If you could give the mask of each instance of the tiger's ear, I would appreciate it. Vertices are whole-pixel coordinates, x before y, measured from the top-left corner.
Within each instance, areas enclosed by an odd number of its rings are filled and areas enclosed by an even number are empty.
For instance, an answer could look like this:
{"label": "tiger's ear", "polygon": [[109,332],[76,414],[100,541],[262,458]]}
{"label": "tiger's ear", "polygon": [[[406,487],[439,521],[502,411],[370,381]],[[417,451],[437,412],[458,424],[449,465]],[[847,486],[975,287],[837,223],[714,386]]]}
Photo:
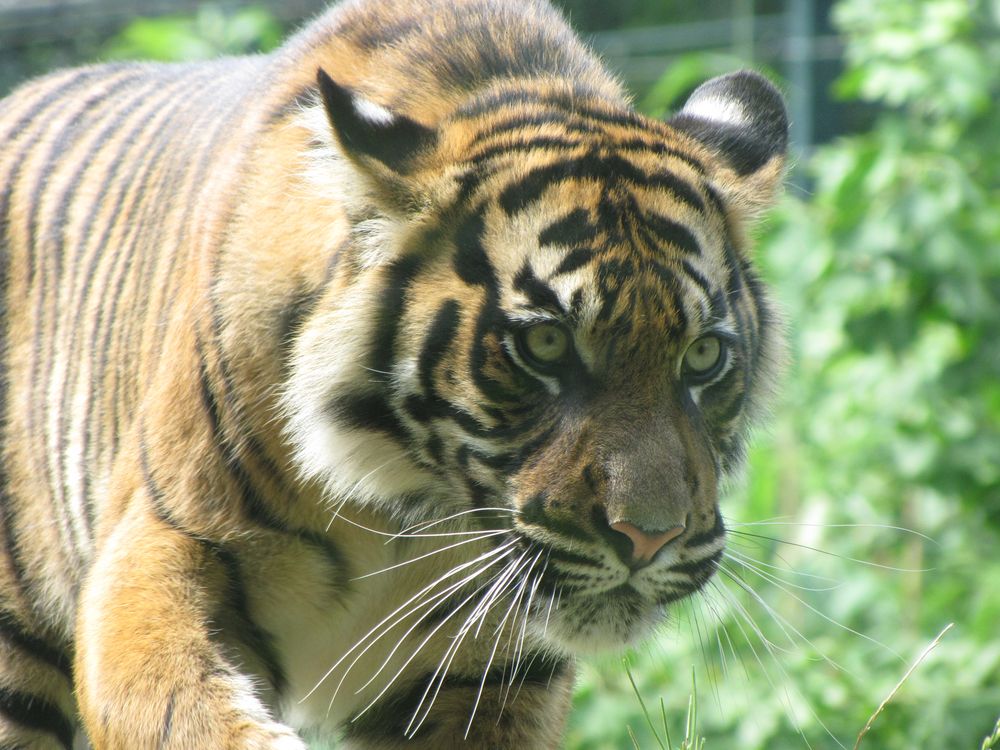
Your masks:
{"label": "tiger's ear", "polygon": [[374,182],[373,186],[388,196],[405,201],[409,187],[407,177],[413,169],[419,156],[434,146],[437,138],[436,130],[425,126],[410,118],[393,112],[352,92],[333,79],[320,67],[317,71],[317,82],[326,114],[342,152]]}
{"label": "tiger's ear", "polygon": [[783,97],[776,87],[760,74],[750,71],[739,71],[710,79],[694,91],[680,112],[668,121],[672,127],[698,140],[719,158],[722,167],[713,176],[713,182],[730,204],[752,215],[769,206],[772,202],[783,177],[788,141],[788,120]]}

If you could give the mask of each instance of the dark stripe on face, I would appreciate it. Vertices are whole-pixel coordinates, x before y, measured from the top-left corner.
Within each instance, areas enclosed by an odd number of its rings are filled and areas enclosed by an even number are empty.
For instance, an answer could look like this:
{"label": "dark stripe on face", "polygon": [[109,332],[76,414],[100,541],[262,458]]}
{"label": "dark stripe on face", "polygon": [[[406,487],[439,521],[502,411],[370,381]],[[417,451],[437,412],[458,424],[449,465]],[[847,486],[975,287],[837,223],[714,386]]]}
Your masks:
{"label": "dark stripe on face", "polygon": [[74,731],[73,724],[60,708],[42,697],[18,691],[8,687],[0,686],[0,714],[22,726],[43,733],[53,735],[66,750],[72,750]]}
{"label": "dark stripe on face", "polygon": [[684,543],[686,547],[695,547],[715,542],[726,533],[726,529],[724,521],[717,508],[715,514],[715,523],[711,529],[686,539]]}
{"label": "dark stripe on face", "polygon": [[495,272],[482,244],[482,235],[484,231],[484,222],[481,208],[463,220],[454,236],[456,251],[453,262],[454,270],[462,281],[470,285],[481,286],[498,295],[497,282]]}
{"label": "dark stripe on face", "polygon": [[[492,402],[517,401],[522,394],[519,390],[511,390],[487,375],[485,370],[490,356],[485,341],[489,336],[498,344],[502,338],[507,322],[499,303],[499,287],[495,272],[482,243],[482,236],[484,231],[483,208],[479,207],[477,211],[465,218],[460,224],[455,236],[456,252],[453,263],[456,273],[467,284],[484,287],[485,294],[476,323],[470,355],[469,370],[475,384]],[[521,370],[514,368],[515,377]]]}
{"label": "dark stripe on face", "polygon": [[699,212],[704,212],[704,202],[698,193],[688,184],[669,172],[646,173],[638,167],[620,156],[612,154],[602,156],[591,152],[575,158],[563,160],[534,169],[521,179],[505,188],[499,198],[499,204],[509,216],[520,212],[539,199],[545,190],[556,184],[571,180],[591,180],[601,182],[608,186],[617,186],[623,183],[650,188],[664,189],[671,193],[680,201]]}
{"label": "dark stripe on face", "polygon": [[339,394],[330,399],[327,409],[330,418],[355,429],[370,430],[384,433],[401,442],[409,440],[409,434],[394,412],[384,395],[378,393],[360,392]]}
{"label": "dark stripe on face", "polygon": [[[629,109],[618,106],[598,107],[586,103],[586,99],[596,98],[586,90],[571,97],[561,93],[542,95],[532,92],[516,92],[503,92],[479,99],[472,105],[467,105],[459,110],[454,117],[466,119],[487,115],[493,118],[474,142],[478,142],[491,136],[526,127],[555,122],[586,132],[606,132],[607,126],[634,129],[639,135],[614,142],[614,148],[651,150],[661,155],[678,159],[699,173],[704,173],[704,166],[689,153],[666,145],[670,130],[660,122],[646,118]],[[514,105],[538,106],[545,109],[533,114],[517,114],[508,120],[496,120],[497,110]],[[600,125],[600,131],[593,126]]]}
{"label": "dark stripe on face", "polygon": [[455,300],[449,298],[438,311],[426,337],[418,360],[418,371],[422,389],[426,398],[433,398],[438,395],[434,383],[434,369],[454,342],[460,321],[459,303]]}
{"label": "dark stripe on face", "polygon": [[765,328],[772,324],[764,295],[763,285],[751,267],[747,263],[744,267],[746,272],[745,281],[756,312],[754,326],[750,333],[751,352],[750,369],[755,370],[759,362],[760,350],[760,341],[763,336]]}
{"label": "dark stripe on face", "polygon": [[538,242],[540,247],[554,245],[573,246],[578,244],[594,242],[597,229],[590,221],[589,212],[582,208],[578,208],[551,224],[539,233]]}
{"label": "dark stripe on face", "polygon": [[669,573],[678,573],[690,576],[697,579],[701,579],[704,576],[706,580],[716,570],[718,561],[722,558],[723,551],[721,549],[704,558],[674,565],[667,569]]}
{"label": "dark stripe on face", "polygon": [[514,289],[523,293],[534,308],[547,310],[557,314],[565,314],[565,309],[554,290],[537,277],[527,260],[512,281]]}
{"label": "dark stripe on face", "polygon": [[660,243],[673,247],[688,255],[697,256],[701,254],[701,249],[695,237],[685,226],[669,218],[650,212],[646,212],[643,217],[645,226],[649,228]]}
{"label": "dark stripe on face", "polygon": [[725,295],[720,288],[713,288],[711,283],[687,260],[683,260],[681,264],[684,274],[700,288],[709,302],[709,307],[713,318],[720,320],[727,315],[728,307]]}
{"label": "dark stripe on face", "polygon": [[[579,247],[567,254],[553,273],[552,277],[572,272],[584,266],[591,261],[595,254],[594,249],[589,247]],[[577,309],[582,302],[582,294],[578,303],[575,292],[573,300],[572,309]]]}
{"label": "dark stripe on face", "polygon": [[386,281],[382,291],[373,340],[371,367],[377,372],[391,372],[395,363],[396,342],[400,323],[403,317],[406,294],[420,267],[420,259],[415,255],[405,255],[392,263],[386,273]]}
{"label": "dark stripe on face", "polygon": [[519,519],[526,524],[539,527],[547,531],[562,537],[588,542],[593,542],[594,538],[582,528],[576,524],[563,520],[553,518],[545,513],[545,504],[547,499],[545,493],[538,493],[520,508]]}
{"label": "dark stripe on face", "polygon": [[[560,548],[549,546],[548,552],[550,559],[554,562],[559,562],[591,568],[603,569],[604,565],[600,560],[591,558],[583,555],[574,553]],[[558,574],[560,578],[570,577],[574,575],[571,571],[563,570],[559,570]],[[589,574],[580,574],[581,578],[589,579]],[[554,573],[551,567],[548,569]]]}
{"label": "dark stripe on face", "polygon": [[0,611],[0,639],[4,640],[23,651],[33,658],[54,668],[70,681],[72,680],[72,659],[66,652],[25,630],[12,613],[5,611]]}
{"label": "dark stripe on face", "polygon": [[635,270],[631,261],[613,258],[603,261],[600,265],[598,271],[598,288],[602,303],[597,318],[600,322],[609,320],[615,308],[623,286],[634,274]]}

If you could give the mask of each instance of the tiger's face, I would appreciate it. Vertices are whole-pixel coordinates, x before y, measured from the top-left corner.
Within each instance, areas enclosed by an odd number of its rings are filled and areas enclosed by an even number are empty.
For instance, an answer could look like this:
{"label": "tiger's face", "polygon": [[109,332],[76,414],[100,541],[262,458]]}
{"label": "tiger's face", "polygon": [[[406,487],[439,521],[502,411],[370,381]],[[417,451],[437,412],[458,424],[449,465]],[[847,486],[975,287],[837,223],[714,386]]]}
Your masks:
{"label": "tiger's face", "polygon": [[[778,351],[771,311],[746,255],[739,222],[781,170],[779,150],[769,145],[737,168],[704,143],[705,112],[739,111],[744,131],[753,121],[747,91],[717,87],[695,97],[672,127],[602,104],[539,94],[537,101],[502,102],[486,116],[474,107],[431,129],[388,113],[365,119],[366,108],[321,74],[325,106],[349,163],[362,169],[369,194],[383,209],[359,211],[354,240],[368,249],[355,264],[356,277],[331,312],[301,338],[288,403],[302,465],[329,484],[333,495],[393,508],[407,522],[455,517],[468,527],[509,529],[500,539],[532,562],[533,628],[551,646],[574,653],[619,647],[646,634],[668,604],[698,590],[712,577],[724,546],[725,528],[718,506],[718,485],[740,461],[749,418],[773,376]],[[352,128],[370,129],[376,121],[422,150],[416,155],[351,154],[361,140]],[[773,105],[774,90],[756,78],[739,84]],[[374,315],[360,314],[364,294],[384,300]]]}

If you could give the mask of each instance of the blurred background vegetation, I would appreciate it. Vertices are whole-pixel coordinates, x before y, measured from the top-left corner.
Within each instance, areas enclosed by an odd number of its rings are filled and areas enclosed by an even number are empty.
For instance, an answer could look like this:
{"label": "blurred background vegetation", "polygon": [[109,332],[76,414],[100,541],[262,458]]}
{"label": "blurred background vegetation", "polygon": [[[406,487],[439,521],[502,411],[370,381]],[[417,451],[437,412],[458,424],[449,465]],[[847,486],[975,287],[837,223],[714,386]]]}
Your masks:
{"label": "blurred background vegetation", "polygon": [[[618,0],[562,0],[573,22],[633,88],[640,108],[657,115],[669,112],[705,77],[748,64],[768,72],[788,92],[796,160],[786,195],[758,233],[757,256],[787,313],[793,358],[771,426],[759,436],[745,479],[733,486],[723,506],[733,529],[730,555],[707,595],[679,609],[657,639],[626,655],[582,664],[567,748],[659,748],[637,697],[649,708],[653,726],[660,727],[660,701],[674,739],[681,738],[695,675],[699,727],[708,750],[852,747],[865,722],[919,654],[949,622],[956,625],[897,692],[860,745],[871,750],[984,748],[1000,742],[995,730],[1000,704],[1000,0]],[[125,3],[112,0],[0,0],[0,94],[29,75],[60,65],[117,57],[188,59],[268,49],[322,5],[318,0],[289,0],[255,6],[159,0]]]}

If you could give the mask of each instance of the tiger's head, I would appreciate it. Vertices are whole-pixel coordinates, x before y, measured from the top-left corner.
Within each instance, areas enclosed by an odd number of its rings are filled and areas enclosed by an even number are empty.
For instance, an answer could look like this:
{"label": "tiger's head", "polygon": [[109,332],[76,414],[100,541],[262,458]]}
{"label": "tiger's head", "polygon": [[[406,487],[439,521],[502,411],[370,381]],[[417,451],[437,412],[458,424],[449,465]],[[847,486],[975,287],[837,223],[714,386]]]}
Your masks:
{"label": "tiger's head", "polygon": [[381,509],[403,524],[454,516],[471,527],[506,527],[537,573],[532,584],[542,590],[535,625],[553,647],[575,653],[619,647],[646,634],[669,603],[697,591],[715,573],[726,532],[718,507],[718,485],[741,461],[749,425],[775,377],[781,357],[780,324],[751,265],[745,233],[752,217],[770,204],[782,179],[788,123],[780,93],[758,74],[739,71],[698,87],[680,113],[667,122],[653,120],[582,86],[558,82],[501,82],[458,104],[437,122],[422,122],[364,97],[319,71],[320,102],[310,112],[312,182],[345,210],[352,236],[337,264],[337,279],[297,340],[284,402],[291,440],[304,473],[327,484],[331,496]]}

